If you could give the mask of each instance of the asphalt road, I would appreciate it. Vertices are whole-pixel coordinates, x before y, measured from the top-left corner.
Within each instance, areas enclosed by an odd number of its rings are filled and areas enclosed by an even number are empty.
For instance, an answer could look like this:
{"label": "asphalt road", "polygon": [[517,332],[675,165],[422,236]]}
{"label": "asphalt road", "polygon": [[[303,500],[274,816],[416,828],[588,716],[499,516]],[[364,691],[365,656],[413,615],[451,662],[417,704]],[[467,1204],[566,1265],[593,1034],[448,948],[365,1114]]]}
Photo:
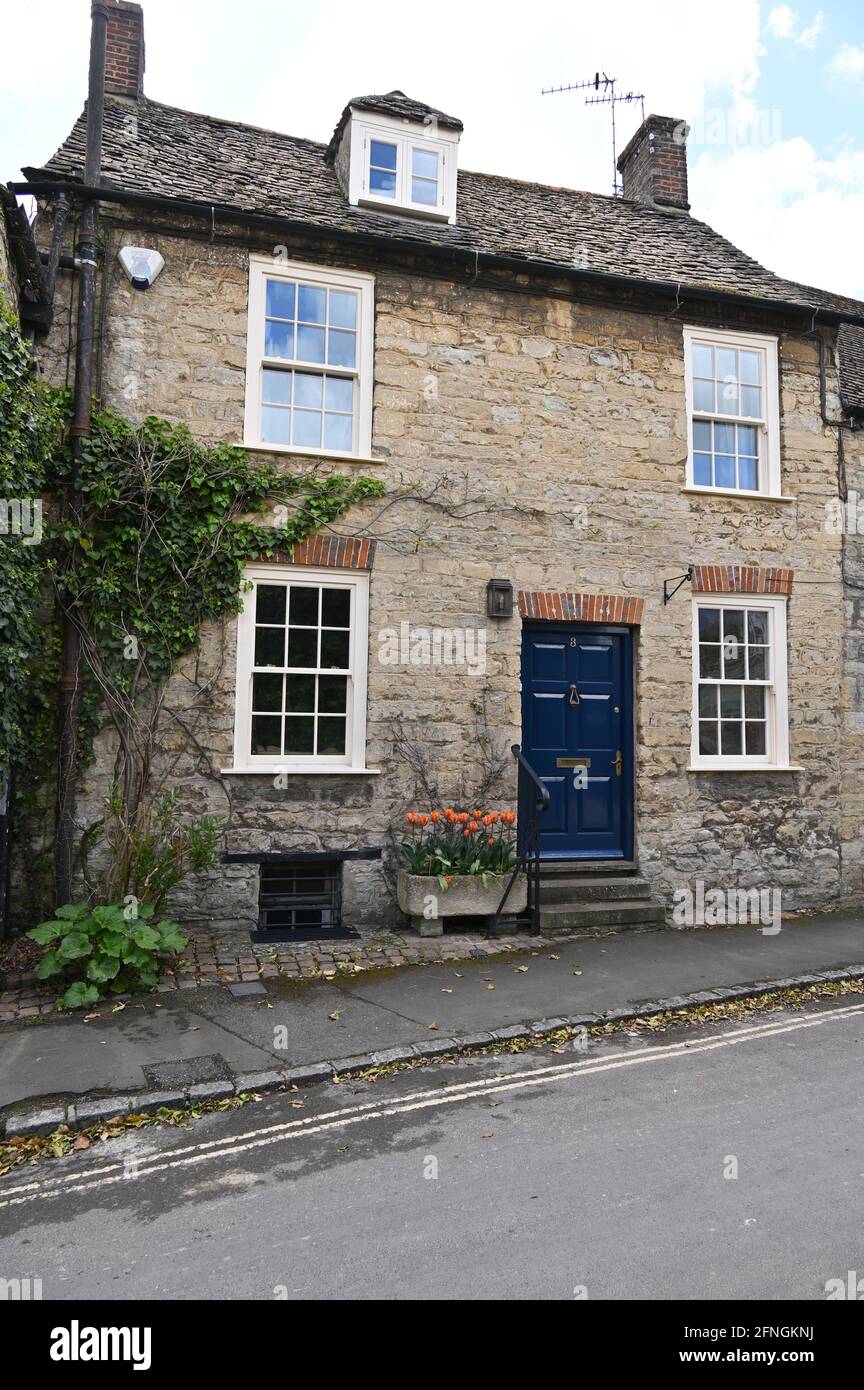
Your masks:
{"label": "asphalt road", "polygon": [[585,1053],[544,1051],[424,1069],[372,1084],[348,1082],[299,1093],[300,1108],[275,1095],[233,1114],[208,1116],[186,1130],[151,1130],[12,1173],[0,1180],[0,1277],[42,1278],[44,1299],[574,1299],[825,1299],[825,1282],[864,1268],[864,1145],[861,1120],[864,1004],[832,1001],[803,1013],[762,1015],[752,1022],[673,1030],[647,1038],[620,1034]]}

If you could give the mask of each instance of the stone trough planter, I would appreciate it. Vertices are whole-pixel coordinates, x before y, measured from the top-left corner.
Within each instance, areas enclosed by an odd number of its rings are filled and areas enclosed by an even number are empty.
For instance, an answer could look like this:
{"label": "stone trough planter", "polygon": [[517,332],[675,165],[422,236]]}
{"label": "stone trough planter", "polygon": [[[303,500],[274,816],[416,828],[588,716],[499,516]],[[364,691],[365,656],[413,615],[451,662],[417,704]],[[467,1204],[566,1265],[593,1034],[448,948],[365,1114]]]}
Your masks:
{"label": "stone trough planter", "polygon": [[[472,875],[454,876],[448,888],[442,891],[435,876],[418,876],[400,868],[398,876],[397,895],[400,908],[409,916],[411,927],[423,936],[442,935],[444,928],[444,921],[451,918],[469,916],[494,916],[510,875],[488,875],[485,889],[480,878]],[[527,877],[520,873],[514,882],[505,905],[506,915],[522,911],[527,903]]]}

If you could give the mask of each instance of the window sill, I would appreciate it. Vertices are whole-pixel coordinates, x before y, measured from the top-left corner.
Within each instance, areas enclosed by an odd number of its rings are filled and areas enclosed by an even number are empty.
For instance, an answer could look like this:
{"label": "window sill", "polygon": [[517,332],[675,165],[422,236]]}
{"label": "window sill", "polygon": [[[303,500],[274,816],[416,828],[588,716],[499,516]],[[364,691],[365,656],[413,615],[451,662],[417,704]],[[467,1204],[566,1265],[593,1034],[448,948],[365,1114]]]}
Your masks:
{"label": "window sill", "polygon": [[358,198],[356,206],[378,212],[389,213],[394,216],[402,218],[408,218],[445,224],[451,222],[450,214],[425,205],[419,205],[401,204],[389,199],[377,199],[366,196]]}
{"label": "window sill", "polygon": [[317,460],[350,464],[387,466],[388,459],[311,449],[307,450],[290,446],[282,446],[271,444],[258,444],[245,441],[231,447],[238,447],[259,455],[282,455],[307,460]]}
{"label": "window sill", "polygon": [[300,766],[272,765],[251,768],[237,767],[224,768],[219,771],[221,776],[261,776],[272,777],[276,775],[305,775],[360,776],[373,776],[381,774],[382,768],[362,768],[343,766],[302,765]]}
{"label": "window sill", "polygon": [[798,500],[797,496],[768,493],[762,493],[731,489],[704,487],[692,485],[686,485],[680,489],[683,493],[722,497],[727,498],[736,498],[740,500],[792,503]]}
{"label": "window sill", "polygon": [[748,774],[804,772],[805,768],[799,765],[776,765],[760,764],[717,766],[695,765],[691,764],[686,771],[690,773],[713,774],[744,773]]}

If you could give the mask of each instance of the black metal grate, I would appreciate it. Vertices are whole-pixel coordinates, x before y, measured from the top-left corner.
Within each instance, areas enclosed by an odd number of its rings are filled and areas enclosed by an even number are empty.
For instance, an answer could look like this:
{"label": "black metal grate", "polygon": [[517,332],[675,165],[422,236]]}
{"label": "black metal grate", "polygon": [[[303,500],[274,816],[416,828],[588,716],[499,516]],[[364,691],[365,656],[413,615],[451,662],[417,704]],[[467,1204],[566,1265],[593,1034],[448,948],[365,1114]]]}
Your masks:
{"label": "black metal grate", "polygon": [[337,860],[318,859],[311,861],[286,860],[261,863],[260,875],[258,933],[267,937],[294,940],[354,936],[341,927],[341,863]]}

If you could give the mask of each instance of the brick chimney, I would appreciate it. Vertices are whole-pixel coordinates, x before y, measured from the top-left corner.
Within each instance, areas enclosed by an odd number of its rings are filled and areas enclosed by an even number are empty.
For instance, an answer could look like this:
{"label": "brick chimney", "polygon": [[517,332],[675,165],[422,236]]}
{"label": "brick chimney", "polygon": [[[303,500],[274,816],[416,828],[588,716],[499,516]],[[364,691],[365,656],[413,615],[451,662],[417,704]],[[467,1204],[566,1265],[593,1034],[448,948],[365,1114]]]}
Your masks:
{"label": "brick chimney", "polygon": [[622,177],[624,198],[655,207],[685,212],[689,211],[686,147],[688,128],[684,120],[651,114],[645,119],[625,148],[616,164]]}
{"label": "brick chimney", "polygon": [[106,46],[106,62],[105,91],[109,94],[136,99],[142,95],[145,55],[142,6],[127,0],[101,0],[108,14]]}

